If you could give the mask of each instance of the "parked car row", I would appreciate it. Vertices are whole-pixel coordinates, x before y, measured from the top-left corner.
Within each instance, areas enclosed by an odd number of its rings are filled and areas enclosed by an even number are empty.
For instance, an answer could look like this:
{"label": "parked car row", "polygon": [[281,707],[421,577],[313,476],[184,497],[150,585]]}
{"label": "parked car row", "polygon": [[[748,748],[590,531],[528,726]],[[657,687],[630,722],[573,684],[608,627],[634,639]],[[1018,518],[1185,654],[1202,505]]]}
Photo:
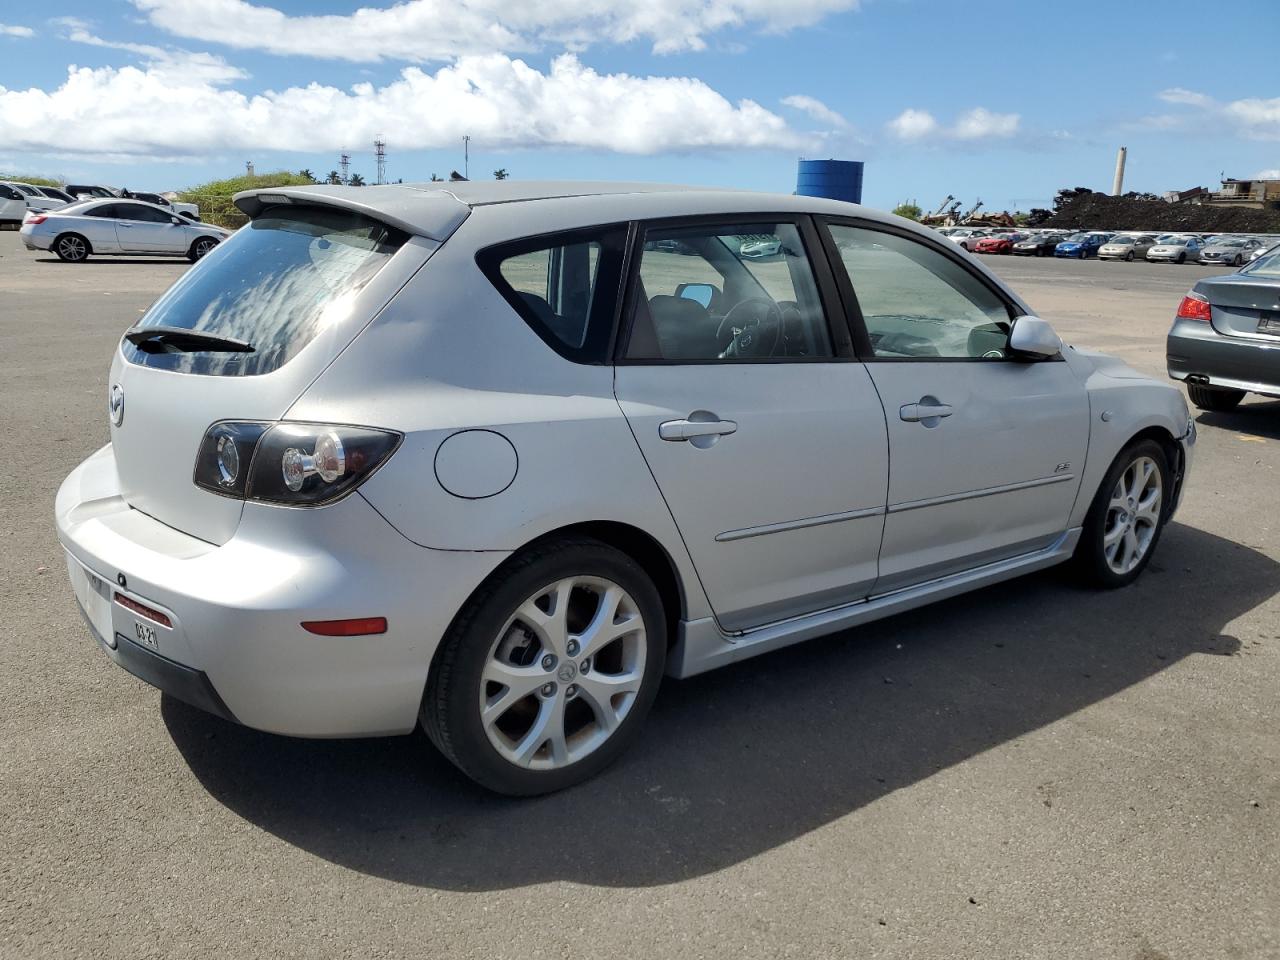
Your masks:
{"label": "parked car row", "polygon": [[93,199],[135,199],[162,207],[189,220],[199,221],[199,209],[195,204],[172,201],[160,194],[145,192],[115,191],[110,188],[96,185],[69,184],[63,189],[11,180],[0,180],[0,225],[17,225],[23,222],[28,213],[42,213],[84,200]]}
{"label": "parked car row", "polygon": [[1133,261],[1139,259],[1155,262],[1218,264],[1240,267],[1260,257],[1276,245],[1276,238],[1241,235],[1206,235],[1190,233],[1154,233],[1050,230],[1022,232],[1012,228],[944,227],[937,232],[970,252],[984,254],[1063,257],[1067,258]]}

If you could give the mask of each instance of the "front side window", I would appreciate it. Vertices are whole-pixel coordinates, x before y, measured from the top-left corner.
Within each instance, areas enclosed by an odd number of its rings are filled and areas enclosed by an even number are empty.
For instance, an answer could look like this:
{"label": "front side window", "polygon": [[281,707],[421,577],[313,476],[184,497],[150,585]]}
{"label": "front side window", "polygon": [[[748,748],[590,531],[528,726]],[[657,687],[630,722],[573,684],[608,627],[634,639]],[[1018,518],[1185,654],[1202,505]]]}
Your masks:
{"label": "front side window", "polygon": [[830,359],[834,354],[813,271],[797,226],[787,221],[647,231],[641,253],[636,286],[632,296],[631,330],[626,359],[646,361],[720,362]]}
{"label": "front side window", "polygon": [[851,283],[876,358],[890,359],[1004,359],[1011,322],[1010,312],[1000,297],[963,265],[916,240],[896,234],[862,228],[832,224],[829,229]]}
{"label": "front side window", "polygon": [[177,327],[246,342],[253,347],[251,352],[169,352],[162,349],[146,350],[129,342],[122,344],[127,360],[145,366],[188,373],[233,376],[267,374],[288,362],[327,326],[342,319],[350,309],[350,299],[373,278],[407,240],[406,234],[375,220],[347,210],[318,207],[282,207],[270,209],[238,231],[173,286],[144,317],[139,327]]}

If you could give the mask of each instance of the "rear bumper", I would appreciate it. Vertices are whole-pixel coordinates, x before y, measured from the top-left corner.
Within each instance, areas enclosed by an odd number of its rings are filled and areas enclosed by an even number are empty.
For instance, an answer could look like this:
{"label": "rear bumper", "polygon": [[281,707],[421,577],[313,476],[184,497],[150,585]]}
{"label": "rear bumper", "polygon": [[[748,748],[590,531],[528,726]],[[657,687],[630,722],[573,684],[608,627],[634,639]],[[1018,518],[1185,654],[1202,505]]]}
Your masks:
{"label": "rear bumper", "polygon": [[24,247],[28,250],[33,251],[37,250],[46,251],[51,248],[53,237],[39,234],[34,234],[20,228],[19,235]]}
{"label": "rear bumper", "polygon": [[[271,733],[317,737],[368,736],[411,732],[415,724],[429,666],[437,645],[460,605],[506,554],[442,552],[420,547],[406,540],[358,494],[319,509],[288,509],[248,503],[236,535],[221,547],[197,540],[132,509],[120,496],[111,446],[106,446],[80,465],[62,484],[55,506],[58,535],[68,554],[68,570],[80,608],[105,651],[120,666],[153,685],[210,712]],[[304,631],[302,621],[386,616],[386,634],[329,638]],[[135,612],[139,604],[160,614],[168,625]]]}
{"label": "rear bumper", "polygon": [[1186,381],[1189,377],[1201,384],[1280,397],[1280,340],[1273,344],[1259,340],[1224,336],[1205,323],[1197,321],[1176,320],[1167,338],[1166,353],[1168,374],[1173,379]]}

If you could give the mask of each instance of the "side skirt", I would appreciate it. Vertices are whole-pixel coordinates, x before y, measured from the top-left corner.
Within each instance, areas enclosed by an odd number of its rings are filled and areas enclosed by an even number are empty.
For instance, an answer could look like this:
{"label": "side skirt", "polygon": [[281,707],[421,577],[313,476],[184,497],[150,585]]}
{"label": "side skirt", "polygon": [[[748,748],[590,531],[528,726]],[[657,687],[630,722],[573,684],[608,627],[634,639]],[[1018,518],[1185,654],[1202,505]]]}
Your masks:
{"label": "side skirt", "polygon": [[1044,549],[976,567],[972,569],[862,600],[751,629],[739,634],[725,634],[711,617],[680,623],[680,636],[667,659],[667,674],[679,678],[693,676],[722,666],[823,635],[866,623],[1063,562],[1071,556],[1082,533],[1081,527],[1065,531],[1054,543]]}

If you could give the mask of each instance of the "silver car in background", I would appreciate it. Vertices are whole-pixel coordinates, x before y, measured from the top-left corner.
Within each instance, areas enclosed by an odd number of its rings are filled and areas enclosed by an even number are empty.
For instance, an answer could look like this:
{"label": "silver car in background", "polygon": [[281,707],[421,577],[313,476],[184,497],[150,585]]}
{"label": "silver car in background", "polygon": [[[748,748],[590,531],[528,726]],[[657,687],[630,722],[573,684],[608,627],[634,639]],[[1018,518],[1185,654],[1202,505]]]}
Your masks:
{"label": "silver car in background", "polygon": [[1265,246],[1262,242],[1251,238],[1235,237],[1227,237],[1210,242],[1200,251],[1199,262],[1204,263],[1224,264],[1239,267],[1248,262],[1255,251]]}
{"label": "silver car in background", "polygon": [[20,193],[29,211],[40,212],[64,206],[66,201],[50,197],[44,194],[34,185],[23,182],[11,181],[0,181],[0,185],[6,186]]}
{"label": "silver car in background", "polygon": [[1098,249],[1098,258],[1102,260],[1119,260],[1132,261],[1136,258],[1145,258],[1146,254],[1156,242],[1155,237],[1148,235],[1120,235],[1114,237]]}
{"label": "silver car in background", "polygon": [[1280,246],[1238,271],[1198,281],[1179,304],[1167,341],[1167,366],[1170,377],[1185,382],[1190,399],[1198,408],[1214,411],[1232,410],[1250,393],[1280,398]]}
{"label": "silver car in background", "polygon": [[1203,245],[1201,240],[1196,236],[1176,234],[1167,234],[1157,238],[1156,243],[1147,250],[1146,259],[1150,262],[1174,262],[1180,264],[1197,260]]}
{"label": "silver car in background", "polygon": [[43,214],[28,214],[20,229],[21,240],[28,250],[51,251],[66,262],[81,262],[93,255],[140,255],[186,257],[195,262],[230,235],[230,231],[214,225],[191,221],[159,206],[134,200],[114,199],[96,199],[74,203]]}
{"label": "silver car in background", "polygon": [[[420,722],[441,752],[476,781],[507,794],[547,793],[591,777],[636,739],[664,673],[683,678],[1065,561],[1099,587],[1123,587],[1140,576],[1178,502],[1196,435],[1181,391],[1105,356],[1072,349],[995,275],[923,226],[855,205],[817,198],[646,185],[500,181],[410,185],[281,187],[235,197],[250,222],[183,276],[122,338],[113,354],[104,406],[111,441],[68,475],[55,499],[56,522],[74,593],[105,656],[174,696],[252,727],[289,735],[342,737],[410,734]],[[778,247],[769,258],[742,252],[746,240]]]}

